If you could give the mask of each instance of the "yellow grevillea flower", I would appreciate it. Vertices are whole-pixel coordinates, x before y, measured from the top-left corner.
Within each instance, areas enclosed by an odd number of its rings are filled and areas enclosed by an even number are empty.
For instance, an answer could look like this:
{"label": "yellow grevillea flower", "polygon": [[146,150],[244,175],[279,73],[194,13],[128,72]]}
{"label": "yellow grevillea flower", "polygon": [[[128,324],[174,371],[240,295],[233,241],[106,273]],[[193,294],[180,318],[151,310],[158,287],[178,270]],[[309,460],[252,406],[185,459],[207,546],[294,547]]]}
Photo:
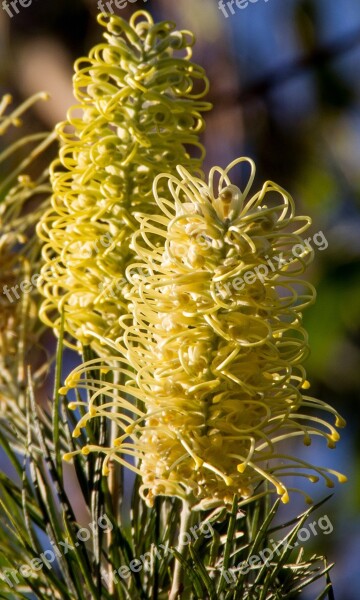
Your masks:
{"label": "yellow grevillea flower", "polygon": [[[24,399],[24,392],[26,388],[26,368],[31,362],[33,366],[33,383],[39,383],[47,366],[46,355],[39,342],[44,327],[37,317],[40,298],[36,285],[40,268],[40,244],[35,234],[35,226],[44,210],[49,206],[51,189],[47,170],[32,178],[27,171],[33,171],[35,162],[49,148],[55,137],[45,132],[21,137],[3,150],[0,154],[0,163],[6,176],[0,183],[0,404],[2,412],[8,411],[11,402],[19,405]],[[11,126],[19,126],[21,122],[20,117],[33,104],[38,100],[47,98],[47,94],[41,93],[34,96],[7,115],[3,114],[12,100],[9,95],[3,97],[0,103],[0,135],[4,135]],[[36,355],[39,359],[36,365]]]}
{"label": "yellow grevillea flower", "polygon": [[[322,436],[332,449],[340,438],[336,428],[346,424],[332,407],[301,392],[309,387],[302,363],[307,354],[307,335],[301,324],[303,310],[314,300],[314,289],[301,276],[313,254],[300,236],[310,225],[310,218],[295,215],[294,204],[289,194],[273,182],[267,181],[257,193],[247,198],[256,172],[252,160],[240,158],[224,169],[212,168],[208,183],[178,166],[178,176],[161,174],[154,181],[154,194],[162,215],[137,214],[140,229],[133,235],[132,246],[139,260],[126,270],[131,287],[127,295],[131,314],[122,318],[124,334],[115,345],[111,339],[102,339],[123,355],[117,369],[129,381],[124,385],[105,385],[87,378],[87,373],[99,360],[78,369],[67,379],[66,387],[83,387],[93,392],[88,412],[80,422],[76,432],[91,418],[107,414],[122,431],[112,448],[86,447],[82,452],[97,450],[124,464],[123,454],[139,459],[135,469],[143,478],[141,493],[150,506],[156,495],[179,495],[205,506],[231,502],[235,492],[245,501],[268,492],[260,485],[266,482],[286,503],[290,497],[285,478],[296,473],[315,482],[322,476],[329,487],[333,485],[331,474],[344,481],[344,477],[332,470],[318,467],[286,453],[285,441],[299,435],[308,446],[313,436]],[[249,181],[242,191],[230,181],[230,170],[239,165],[250,170]],[[317,415],[318,409],[335,416],[335,427]],[[97,407],[98,396],[104,393],[110,401]],[[128,400],[131,395],[137,400],[135,409]]]}
{"label": "yellow grevillea flower", "polygon": [[174,24],[167,22],[155,23],[146,11],[137,11],[128,23],[119,17],[101,14],[97,20],[106,28],[105,41],[93,48],[88,57],[75,62],[74,93],[79,103],[68,111],[68,120],[58,126],[57,131],[62,145],[59,158],[52,166],[52,181],[54,192],[51,209],[44,216],[38,229],[39,236],[45,241],[42,293],[45,297],[41,313],[44,322],[59,332],[60,314],[64,310],[65,324],[69,344],[77,348],[79,343],[92,343],[101,354],[102,350],[93,334],[105,334],[114,339],[120,334],[118,319],[128,309],[123,297],[124,271],[133,255],[129,248],[130,238],[137,226],[132,213],[137,210],[151,213],[157,210],[152,194],[152,183],[155,176],[165,170],[174,170],[177,164],[183,164],[193,171],[199,172],[205,150],[197,138],[205,126],[201,113],[211,107],[200,99],[207,93],[208,83],[203,69],[190,61],[194,39],[189,31],[174,31]]}

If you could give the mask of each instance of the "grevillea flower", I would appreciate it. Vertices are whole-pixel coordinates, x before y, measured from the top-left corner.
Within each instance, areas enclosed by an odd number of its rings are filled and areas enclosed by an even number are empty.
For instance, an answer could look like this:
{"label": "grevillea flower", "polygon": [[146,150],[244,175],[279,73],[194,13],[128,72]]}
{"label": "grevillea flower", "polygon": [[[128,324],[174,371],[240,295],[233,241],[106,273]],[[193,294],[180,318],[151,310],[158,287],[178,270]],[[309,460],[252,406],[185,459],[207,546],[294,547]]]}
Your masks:
{"label": "grevillea flower", "polygon": [[[26,368],[31,362],[34,368],[33,377],[33,384],[39,383],[47,366],[40,340],[44,327],[38,318],[38,312],[40,297],[36,287],[36,280],[39,276],[41,250],[39,241],[35,234],[35,226],[44,210],[49,207],[51,189],[47,170],[32,178],[28,172],[34,170],[34,164],[53,142],[54,136],[46,132],[21,137],[3,150],[0,156],[0,162],[7,174],[6,179],[0,182],[0,402],[2,413],[8,412],[11,402],[18,406],[24,398],[23,394],[26,387]],[[8,115],[3,114],[11,101],[11,96],[4,96],[0,104],[0,135],[4,134],[10,126],[17,126],[21,124],[20,116],[37,100],[47,98],[46,94],[41,93],[32,97]],[[39,358],[38,365],[34,364],[37,354]]]}
{"label": "grevillea flower", "polygon": [[174,24],[167,22],[155,24],[148,12],[140,11],[134,14],[128,23],[119,17],[101,14],[97,20],[106,28],[106,42],[93,47],[88,58],[79,59],[75,64],[74,93],[79,103],[68,111],[68,120],[58,126],[57,131],[62,145],[58,160],[53,163],[51,176],[54,193],[51,208],[42,219],[37,233],[45,242],[42,292],[45,297],[41,312],[43,321],[58,332],[63,310],[69,345],[93,344],[99,352],[103,351],[93,334],[106,335],[114,339],[120,334],[119,318],[128,309],[123,297],[124,270],[134,256],[129,248],[130,238],[136,227],[133,211],[152,213],[157,210],[152,194],[152,183],[155,176],[165,170],[174,170],[178,163],[199,173],[205,151],[197,138],[205,126],[201,113],[211,107],[200,99],[207,93],[208,83],[203,69],[190,61],[194,39],[189,31],[174,31]]}
{"label": "grevillea flower", "polygon": [[[98,449],[107,454],[105,464],[110,457],[124,464],[123,454],[137,458],[135,469],[143,478],[141,493],[150,506],[157,495],[177,495],[203,507],[231,502],[235,492],[245,502],[266,492],[264,482],[286,502],[290,499],[285,477],[296,473],[315,483],[321,476],[331,488],[333,475],[343,482],[346,478],[333,470],[315,466],[286,453],[286,441],[299,435],[307,447],[313,436],[321,436],[332,449],[340,438],[336,427],[344,427],[344,421],[332,407],[303,393],[309,386],[302,363],[308,352],[307,334],[302,325],[302,312],[314,299],[314,288],[301,277],[313,254],[300,236],[310,225],[310,218],[295,215],[294,204],[289,194],[273,182],[267,181],[257,193],[248,198],[255,171],[253,161],[241,158],[224,169],[212,168],[208,183],[178,166],[178,177],[163,173],[154,180],[154,196],[161,212],[160,216],[137,214],[140,227],[133,237],[132,246],[139,260],[127,268],[129,314],[122,318],[124,333],[115,344],[111,339],[102,339],[123,356],[117,368],[128,380],[125,385],[105,385],[87,378],[87,373],[99,360],[79,368],[67,379],[66,388],[78,386],[93,392],[88,410],[74,434],[92,418],[107,414],[122,431],[111,448],[85,447],[83,453]],[[239,165],[250,169],[249,181],[242,191],[230,181],[230,170]],[[320,410],[335,417],[335,427],[317,415]],[[100,393],[109,396],[109,402],[96,406]],[[128,401],[131,395],[137,400],[136,408]]]}

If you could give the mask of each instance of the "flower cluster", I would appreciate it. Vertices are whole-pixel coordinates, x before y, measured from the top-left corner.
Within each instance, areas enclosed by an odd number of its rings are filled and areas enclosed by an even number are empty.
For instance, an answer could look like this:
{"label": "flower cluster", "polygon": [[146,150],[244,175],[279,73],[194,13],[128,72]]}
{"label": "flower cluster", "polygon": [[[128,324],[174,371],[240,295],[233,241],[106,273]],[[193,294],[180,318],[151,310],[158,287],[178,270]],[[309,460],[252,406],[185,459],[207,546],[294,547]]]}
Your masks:
{"label": "flower cluster", "polygon": [[[0,402],[3,412],[7,410],[11,402],[21,404],[22,395],[26,387],[26,368],[31,362],[34,368],[33,377],[34,384],[40,381],[47,364],[41,364],[44,360],[44,352],[39,341],[44,329],[38,317],[38,310],[40,299],[37,290],[30,294],[22,294],[19,284],[39,271],[41,254],[40,244],[35,235],[35,227],[41,215],[49,205],[51,189],[46,170],[33,178],[25,172],[33,169],[34,164],[53,142],[54,136],[47,133],[41,133],[21,137],[6,148],[0,155],[0,163],[6,163],[7,178],[0,183],[0,342]],[[21,124],[20,116],[34,103],[40,99],[46,99],[48,95],[40,93],[31,98],[9,114],[5,115],[5,110],[11,101],[11,96],[4,96],[0,104],[0,135],[4,135],[10,126],[17,126]],[[35,361],[38,355],[38,365]]]}
{"label": "flower cluster", "polygon": [[[68,120],[58,126],[57,131],[62,145],[58,160],[53,163],[51,175],[54,193],[51,208],[41,220],[37,233],[45,242],[42,292],[45,297],[41,312],[43,321],[58,333],[63,310],[68,343],[75,348],[91,343],[101,355],[104,349],[98,344],[96,335],[107,335],[114,339],[120,334],[119,317],[128,309],[119,285],[117,294],[112,293],[117,281],[122,281],[125,268],[133,257],[129,247],[130,238],[137,226],[132,214],[137,210],[151,213],[157,210],[152,194],[152,183],[155,176],[168,168],[172,170],[179,164],[184,164],[193,171],[200,173],[204,150],[197,138],[204,127],[202,112],[211,106],[201,100],[208,90],[208,82],[203,69],[190,61],[194,39],[190,32],[174,30],[174,24],[167,22],[155,23],[146,11],[137,11],[128,23],[116,15],[100,15],[98,20],[106,29],[105,42],[94,47],[87,58],[75,62],[74,93],[79,103],[68,112]],[[110,242],[105,245],[98,242],[105,235]]]}
{"label": "flower cluster", "polygon": [[[104,388],[100,391],[112,397],[109,403],[96,407],[99,390],[93,394],[88,412],[78,425],[83,427],[90,418],[103,415],[113,418],[123,432],[115,441],[113,449],[85,447],[85,453],[95,449],[104,451],[108,458],[129,454],[139,459],[138,471],[144,480],[140,491],[150,506],[156,495],[175,495],[192,499],[202,506],[230,503],[236,492],[244,501],[267,492],[260,486],[265,482],[287,502],[290,494],[284,480],[295,472],[315,482],[321,477],[332,487],[331,473],[343,481],[344,477],[334,471],[314,466],[284,453],[282,442],[301,435],[305,445],[310,445],[312,436],[322,436],[332,449],[340,438],[336,429],[345,423],[332,407],[301,393],[309,387],[302,363],[307,354],[307,335],[301,324],[303,311],[314,299],[314,289],[301,276],[313,255],[307,247],[300,256],[293,256],[292,247],[302,241],[301,234],[310,226],[309,218],[295,215],[292,198],[275,183],[267,181],[258,192],[248,199],[255,172],[251,159],[237,159],[225,169],[212,168],[209,183],[191,174],[183,167],[178,167],[178,176],[161,174],[155,179],[153,192],[162,215],[136,214],[140,226],[132,240],[132,247],[139,260],[127,269],[129,314],[121,318],[124,333],[117,343],[104,339],[122,355],[135,374],[132,379],[128,369],[128,385]],[[238,290],[233,282],[247,271],[280,254],[285,257],[278,269]],[[243,191],[231,182],[229,172],[237,165],[250,169],[250,177]],[[67,379],[67,386],[91,387],[86,380],[78,382],[81,369]],[[335,427],[317,415],[319,408],[335,416]],[[129,393],[138,399],[136,411],[129,403]]]}

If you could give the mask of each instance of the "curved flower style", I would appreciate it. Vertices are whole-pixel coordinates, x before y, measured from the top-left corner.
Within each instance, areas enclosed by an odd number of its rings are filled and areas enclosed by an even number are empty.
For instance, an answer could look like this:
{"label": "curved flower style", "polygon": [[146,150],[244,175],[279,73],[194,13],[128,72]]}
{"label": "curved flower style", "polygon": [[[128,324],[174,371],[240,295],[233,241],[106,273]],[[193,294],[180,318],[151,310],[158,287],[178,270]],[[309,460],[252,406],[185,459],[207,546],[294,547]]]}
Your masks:
{"label": "curved flower style", "polygon": [[[331,473],[343,482],[346,478],[330,469],[315,466],[285,453],[282,442],[301,435],[305,445],[310,445],[312,436],[322,436],[332,449],[340,438],[336,428],[345,424],[334,408],[301,393],[309,387],[302,363],[307,354],[307,335],[301,324],[302,312],[314,299],[314,287],[300,278],[313,254],[300,235],[310,226],[310,218],[295,215],[292,198],[275,183],[267,181],[258,193],[248,198],[255,171],[253,161],[241,157],[224,169],[211,169],[209,184],[178,166],[179,178],[163,173],[154,181],[154,194],[162,216],[138,214],[140,229],[133,237],[132,248],[140,260],[127,268],[127,278],[132,285],[127,294],[131,314],[122,318],[124,333],[117,343],[104,339],[121,353],[137,375],[123,369],[129,384],[97,388],[99,382],[79,381],[81,370],[90,371],[90,364],[76,371],[67,381],[67,387],[81,386],[95,391],[88,412],[78,425],[83,427],[90,418],[106,414],[123,430],[112,449],[87,447],[82,451],[103,450],[109,458],[121,461],[120,454],[130,454],[140,460],[138,471],[144,480],[140,491],[150,506],[156,495],[176,495],[197,501],[201,507],[231,502],[235,492],[245,501],[268,492],[259,486],[267,481],[286,503],[290,496],[284,479],[295,472],[315,482],[321,477],[332,487]],[[237,165],[250,169],[250,178],[243,192],[231,182],[229,172]],[[311,412],[320,409],[335,416],[335,427]],[[107,404],[95,406],[100,392],[112,398]],[[137,398],[136,409],[129,404],[129,393]]]}
{"label": "curved flower style", "polygon": [[[155,23],[146,11],[137,11],[128,23],[117,16],[99,15],[98,21],[106,28],[106,42],[94,47],[87,58],[75,62],[74,93],[79,103],[68,112],[68,120],[56,128],[62,144],[59,159],[52,166],[52,181],[54,192],[51,209],[44,215],[37,232],[45,242],[42,292],[45,297],[41,312],[43,321],[58,333],[63,310],[68,343],[75,348],[90,342],[101,355],[103,351],[94,334],[105,334],[115,339],[121,331],[117,319],[128,310],[123,298],[124,272],[133,255],[129,248],[130,238],[137,226],[132,213],[137,210],[151,213],[157,210],[152,194],[152,183],[155,176],[165,170],[175,170],[176,164],[184,164],[193,171],[199,172],[205,151],[197,138],[205,126],[201,113],[211,107],[200,99],[207,93],[208,83],[203,69],[190,61],[194,39],[189,31],[174,31],[174,24],[167,22]],[[189,152],[199,156],[192,159]]]}
{"label": "curved flower style", "polygon": [[[40,382],[47,367],[47,361],[43,361],[45,352],[41,347],[39,341],[44,328],[38,318],[38,308],[40,297],[36,287],[36,281],[39,277],[41,249],[35,234],[35,226],[44,210],[49,206],[51,190],[48,170],[33,178],[26,174],[27,169],[32,170],[35,162],[49,147],[54,140],[54,134],[40,133],[21,137],[6,148],[0,155],[0,163],[7,161],[7,178],[0,182],[0,367],[0,405],[3,413],[10,409],[10,404],[21,405],[26,384],[26,365],[32,363],[34,368],[33,380],[35,384]],[[48,98],[46,94],[40,93],[31,98],[8,115],[4,115],[5,108],[11,103],[11,96],[4,96],[0,104],[0,135],[4,134],[11,125],[21,125],[20,117],[36,100]],[[39,353],[39,364],[34,364]]]}

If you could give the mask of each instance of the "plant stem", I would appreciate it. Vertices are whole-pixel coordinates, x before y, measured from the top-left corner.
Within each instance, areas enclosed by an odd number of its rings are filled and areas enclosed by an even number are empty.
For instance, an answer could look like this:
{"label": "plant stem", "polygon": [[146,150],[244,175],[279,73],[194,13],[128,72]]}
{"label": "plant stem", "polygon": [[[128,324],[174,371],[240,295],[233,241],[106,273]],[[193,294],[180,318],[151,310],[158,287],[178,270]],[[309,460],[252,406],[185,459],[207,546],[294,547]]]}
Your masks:
{"label": "plant stem", "polygon": [[[112,460],[110,460],[108,465],[109,469],[108,483],[112,506],[112,515],[116,524],[120,526],[121,516],[122,486],[122,470],[119,464]],[[115,420],[111,420],[110,433],[110,447],[114,447],[114,441],[118,434],[118,428]],[[115,590],[114,580],[112,576],[112,572],[113,566],[110,561],[108,568],[109,569],[110,581],[109,592],[114,598]],[[115,368],[114,370],[114,384],[119,385],[121,382],[121,377]],[[113,542],[113,529],[108,534],[108,545],[110,549]],[[116,412],[118,407],[114,406],[111,412]]]}
{"label": "plant stem", "polygon": [[[183,500],[180,523],[180,529],[178,537],[178,543],[177,550],[185,559],[187,552],[187,546],[185,533],[186,533],[190,523],[191,515],[192,515],[188,501]],[[169,596],[169,600],[178,600],[181,589],[181,581],[183,573],[183,568],[180,562],[176,559],[175,561],[174,574],[171,590]]]}

